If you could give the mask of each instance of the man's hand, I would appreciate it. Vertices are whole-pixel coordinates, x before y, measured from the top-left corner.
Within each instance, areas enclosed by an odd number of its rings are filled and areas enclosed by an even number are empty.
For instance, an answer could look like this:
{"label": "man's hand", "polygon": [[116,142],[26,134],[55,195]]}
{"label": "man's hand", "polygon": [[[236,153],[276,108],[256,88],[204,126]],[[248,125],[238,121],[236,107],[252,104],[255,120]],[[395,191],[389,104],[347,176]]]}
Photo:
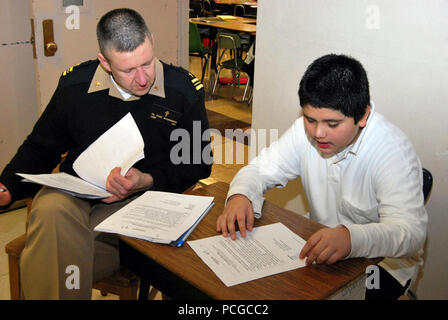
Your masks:
{"label": "man's hand", "polygon": [[307,257],[306,264],[311,265],[314,261],[318,264],[332,264],[346,257],[351,252],[351,239],[349,230],[343,226],[339,226],[334,228],[325,228],[318,231],[310,237],[300,253],[300,259]]}
{"label": "man's hand", "polygon": [[0,183],[0,189],[7,190],[3,192],[0,192],[0,206],[4,206],[9,204],[11,200],[11,195],[10,193],[3,184]]}
{"label": "man's hand", "polygon": [[235,222],[238,222],[240,233],[244,238],[246,235],[246,229],[252,231],[254,220],[254,214],[253,207],[250,201],[246,196],[239,194],[235,194],[229,198],[222,214],[218,217],[216,226],[217,228],[217,232],[222,232],[223,236],[227,237],[229,232],[232,240],[236,240]]}
{"label": "man's hand", "polygon": [[121,168],[115,167],[110,173],[107,179],[106,185],[106,189],[114,195],[109,197],[101,200],[106,203],[110,203],[122,200],[126,198],[131,194],[136,192],[150,188],[153,184],[153,179],[150,174],[144,173],[137,169],[133,168],[129,169],[125,176],[121,176]]}

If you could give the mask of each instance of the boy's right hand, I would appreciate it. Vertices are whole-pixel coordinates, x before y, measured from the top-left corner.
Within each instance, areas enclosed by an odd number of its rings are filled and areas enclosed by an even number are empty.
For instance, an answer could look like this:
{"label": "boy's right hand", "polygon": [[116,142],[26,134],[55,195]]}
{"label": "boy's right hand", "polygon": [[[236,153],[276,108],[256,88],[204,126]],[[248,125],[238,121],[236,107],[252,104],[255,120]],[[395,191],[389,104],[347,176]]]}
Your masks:
{"label": "boy's right hand", "polygon": [[249,199],[245,196],[241,194],[235,194],[229,198],[222,214],[218,217],[216,227],[217,225],[217,232],[222,232],[223,236],[226,237],[230,234],[232,240],[236,239],[235,223],[237,222],[241,236],[244,237],[246,236],[246,230],[252,231],[253,226],[254,222],[254,214],[253,207]]}
{"label": "boy's right hand", "polygon": [[2,183],[0,183],[0,189],[3,189],[7,191],[1,192],[0,193],[0,206],[4,206],[9,204],[11,200],[11,195],[10,193]]}

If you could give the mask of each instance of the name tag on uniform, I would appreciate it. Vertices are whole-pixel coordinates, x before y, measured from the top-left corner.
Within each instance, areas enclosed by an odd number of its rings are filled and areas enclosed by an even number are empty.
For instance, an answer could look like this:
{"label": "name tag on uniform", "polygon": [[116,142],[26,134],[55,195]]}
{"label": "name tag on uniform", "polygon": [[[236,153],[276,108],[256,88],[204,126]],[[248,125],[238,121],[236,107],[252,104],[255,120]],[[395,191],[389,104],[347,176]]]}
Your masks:
{"label": "name tag on uniform", "polygon": [[150,118],[156,120],[160,121],[173,126],[176,126],[179,120],[182,116],[182,113],[175,111],[163,106],[157,104],[153,104],[152,109],[150,114]]}

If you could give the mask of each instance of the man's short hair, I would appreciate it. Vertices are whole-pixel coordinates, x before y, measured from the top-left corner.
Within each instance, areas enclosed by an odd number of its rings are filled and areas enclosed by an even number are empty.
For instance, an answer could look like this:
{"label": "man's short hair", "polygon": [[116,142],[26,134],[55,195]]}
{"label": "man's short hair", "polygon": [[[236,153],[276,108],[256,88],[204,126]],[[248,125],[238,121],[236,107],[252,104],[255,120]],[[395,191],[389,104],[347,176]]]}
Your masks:
{"label": "man's short hair", "polygon": [[303,108],[306,104],[318,108],[327,108],[336,110],[348,117],[353,117],[356,124],[365,113],[367,107],[370,103],[369,85],[366,72],[359,61],[347,56],[341,55],[329,54],[315,60],[307,69],[300,83],[299,94],[300,104]]}
{"label": "man's short hair", "polygon": [[152,41],[151,34],[142,16],[137,12],[131,9],[124,8],[113,10],[105,14],[98,23],[97,28],[97,34],[99,46],[101,52],[105,57],[107,50],[113,49],[119,52],[129,52],[133,51],[143,43],[147,36],[151,42]]}

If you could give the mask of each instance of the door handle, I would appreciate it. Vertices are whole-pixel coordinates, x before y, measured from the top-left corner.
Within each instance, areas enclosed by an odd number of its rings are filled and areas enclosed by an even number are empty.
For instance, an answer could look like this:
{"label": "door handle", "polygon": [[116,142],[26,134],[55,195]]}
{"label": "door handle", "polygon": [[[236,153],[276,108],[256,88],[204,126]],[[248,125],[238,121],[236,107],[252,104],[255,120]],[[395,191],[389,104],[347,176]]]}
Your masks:
{"label": "door handle", "polygon": [[54,56],[54,55],[58,48],[56,43],[54,42],[49,42],[45,44],[45,52],[47,53],[46,56]]}
{"label": "door handle", "polygon": [[49,19],[45,20],[44,19],[42,23],[43,27],[44,51],[44,55],[47,56],[54,56],[56,52],[58,49],[58,47],[54,40],[53,20]]}

